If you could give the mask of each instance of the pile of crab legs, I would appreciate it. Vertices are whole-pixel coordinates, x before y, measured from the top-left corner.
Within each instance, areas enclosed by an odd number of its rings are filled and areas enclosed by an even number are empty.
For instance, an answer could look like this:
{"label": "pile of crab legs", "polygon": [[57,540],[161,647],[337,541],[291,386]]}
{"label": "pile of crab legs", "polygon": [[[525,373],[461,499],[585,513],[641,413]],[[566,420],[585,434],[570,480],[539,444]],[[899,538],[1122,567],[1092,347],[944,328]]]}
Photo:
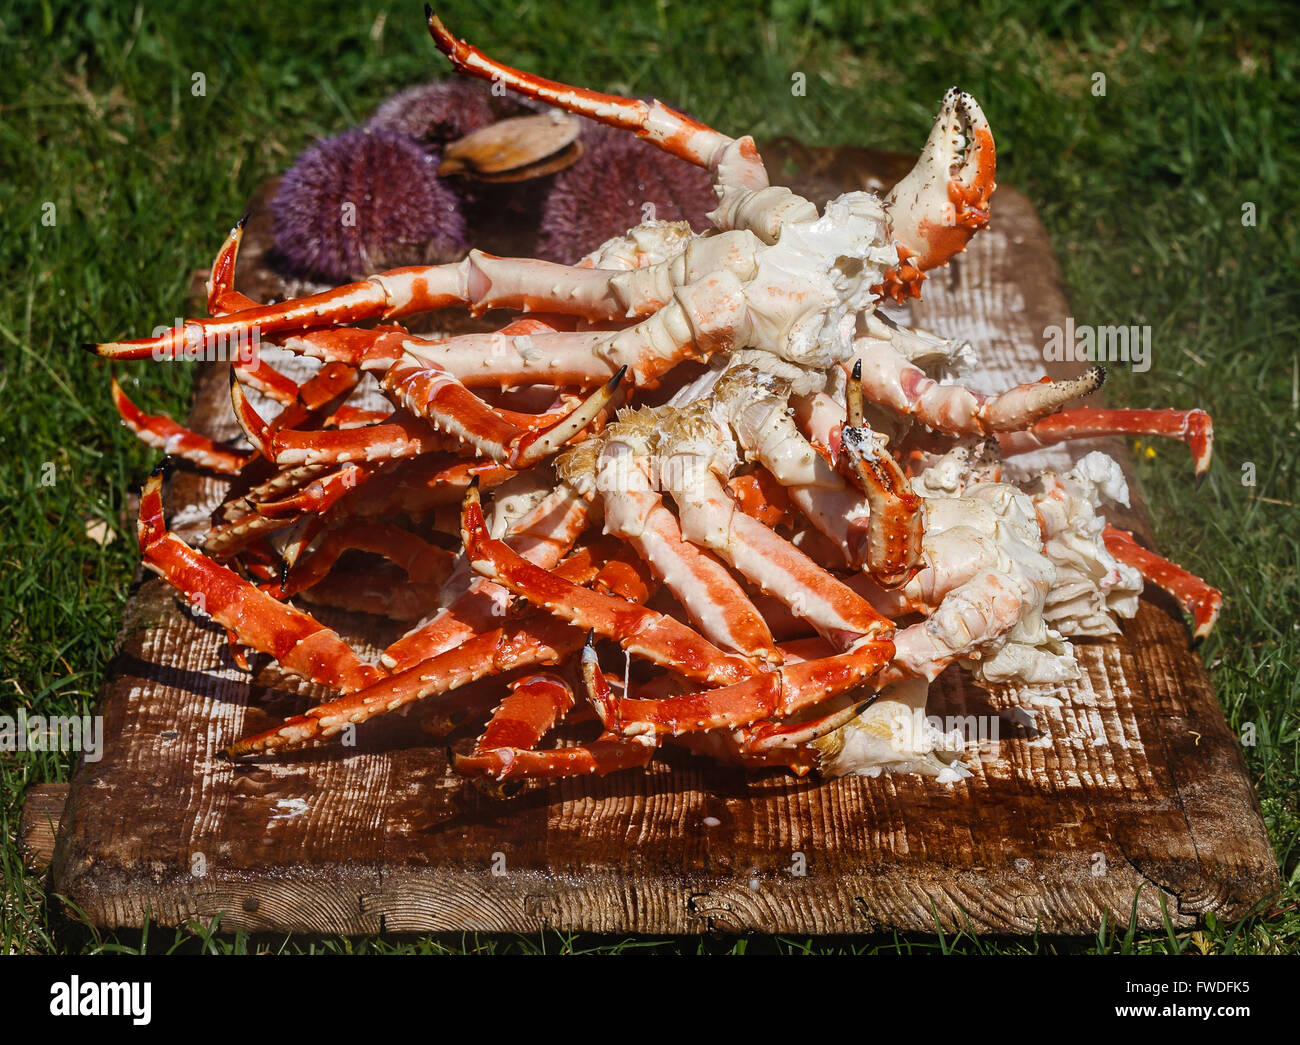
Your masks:
{"label": "pile of crab legs", "polygon": [[[949,90],[917,166],[884,198],[852,191],[819,208],[769,179],[751,137],[731,138],[666,107],[554,83],[505,66],[454,36],[428,11],[429,31],[456,70],[630,132],[711,173],[718,202],[708,234],[657,221],[635,227],[573,266],[471,253],[458,264],[397,269],[312,296],[262,306],[232,288],[243,223],[234,228],[212,265],[206,319],[192,319],[155,337],[90,346],[108,359],[174,358],[197,340],[258,336],[320,365],[301,385],[259,357],[231,364],[231,403],[249,446],[224,445],[135,407],[114,381],[114,400],[125,423],[145,441],[204,470],[237,477],[198,550],[166,529],[160,468],[143,489],[138,530],[144,562],[229,631],[233,650],[249,647],[339,696],[230,746],[231,757],[285,751],[420,701],[445,706],[449,723],[478,711],[487,722],[471,753],[452,757],[456,772],[498,779],[570,776],[645,766],[663,741],[741,765],[818,769],[824,739],[847,726],[890,684],[933,679],[951,663],[992,665],[1016,628],[1035,631],[1057,574],[1045,551],[1081,496],[1071,477],[1046,476],[1032,497],[1001,482],[1000,459],[1078,437],[1135,433],[1180,438],[1191,447],[1198,477],[1208,468],[1213,432],[1203,411],[1071,409],[1105,379],[1102,368],[987,395],[935,379],[925,366],[955,347],[889,319],[877,304],[918,296],[927,271],[947,263],[988,220],[996,153],[986,118],[970,95]],[[1090,596],[1135,573],[1172,593],[1193,615],[1198,638],[1213,627],[1221,597],[1208,585],[1102,523]],[[294,596],[417,622],[373,664],[289,598]],[[520,313],[496,333],[415,337],[394,320],[454,306]],[[538,747],[559,722],[597,719],[598,739],[548,750]],[[392,409],[363,409],[351,400],[364,381],[376,380]],[[602,670],[598,639],[619,646],[624,671]],[[338,568],[358,551],[372,556],[365,571]]]}

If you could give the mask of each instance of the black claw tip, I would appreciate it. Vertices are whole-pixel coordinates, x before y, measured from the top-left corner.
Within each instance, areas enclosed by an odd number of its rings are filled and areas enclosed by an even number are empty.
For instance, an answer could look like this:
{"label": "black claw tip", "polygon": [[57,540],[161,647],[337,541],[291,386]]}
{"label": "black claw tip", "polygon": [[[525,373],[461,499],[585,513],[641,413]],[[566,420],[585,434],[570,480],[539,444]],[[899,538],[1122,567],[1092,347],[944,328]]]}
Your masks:
{"label": "black claw tip", "polygon": [[176,460],[170,456],[167,456],[151,471],[150,478],[164,478],[170,475],[176,466]]}
{"label": "black claw tip", "polygon": [[861,359],[859,358],[855,360],[852,372],[852,379],[856,381],[861,381],[862,364]]}
{"label": "black claw tip", "polygon": [[243,229],[247,224],[251,216],[251,211],[249,212],[245,212],[235,225],[235,229]]}
{"label": "black claw tip", "polygon": [[426,22],[429,22],[433,20],[435,16],[432,6],[427,2],[424,7]]}
{"label": "black claw tip", "polygon": [[611,393],[618,388],[626,374],[628,369],[628,365],[624,363],[606,385],[606,390]]}
{"label": "black claw tip", "polygon": [[480,481],[480,476],[476,474],[473,477],[467,487],[467,491],[476,491],[479,489]]}

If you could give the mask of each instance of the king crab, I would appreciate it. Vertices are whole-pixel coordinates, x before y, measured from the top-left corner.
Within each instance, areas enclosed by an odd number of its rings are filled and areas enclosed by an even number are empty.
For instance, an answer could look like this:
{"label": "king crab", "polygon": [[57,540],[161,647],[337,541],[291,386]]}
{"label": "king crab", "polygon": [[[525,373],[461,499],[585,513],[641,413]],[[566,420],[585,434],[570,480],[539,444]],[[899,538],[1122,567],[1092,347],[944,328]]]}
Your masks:
{"label": "king crab", "polygon": [[[231,366],[232,404],[252,450],[227,447],[136,409],[115,384],[117,409],[141,438],[206,469],[241,476],[244,491],[225,503],[200,552],[166,530],[158,472],[142,495],[139,534],[145,565],[204,606],[238,643],[275,657],[283,668],[341,695],[230,747],[232,757],[288,749],[417,701],[442,701],[478,680],[505,675],[509,688],[471,754],[452,759],[458,772],[504,779],[606,772],[646,764],[663,740],[744,765],[853,771],[854,731],[879,690],[932,680],[951,662],[1030,681],[1069,677],[1069,643],[1047,620],[1068,620],[1078,635],[1104,630],[1129,605],[1109,592],[1141,574],[1184,599],[1204,633],[1217,613],[1218,593],[1103,525],[1088,478],[1044,476],[1032,494],[1000,481],[999,457],[1080,436],[1136,432],[1178,436],[1192,445],[1198,475],[1208,466],[1212,434],[1203,412],[1062,409],[1101,386],[1102,368],[986,396],[934,377],[959,347],[895,323],[877,305],[919,295],[926,271],[947,263],[988,220],[996,153],[986,118],[970,95],[950,90],[916,167],[885,197],[850,191],[819,208],[769,178],[751,138],[730,138],[666,107],[553,83],[505,66],[452,36],[430,11],[430,33],[457,70],[632,133],[711,173],[718,202],[708,234],[650,221],[607,243],[575,267],[473,252],[456,264],[401,268],[310,297],[261,306],[232,289],[242,222],[217,254],[208,291],[210,318],[192,320],[152,338],[93,346],[109,359],[171,358],[196,339],[260,337],[322,364],[301,386],[258,358]],[[419,621],[372,665],[288,597],[296,594]],[[393,320],[454,305],[522,313],[495,333],[417,338]],[[575,689],[604,731],[594,743],[548,750],[536,746],[576,706]],[[348,549],[390,559],[363,599],[331,572]],[[597,638],[659,670],[620,678],[601,670]],[[1090,614],[1055,612],[1058,571],[1067,569]],[[372,374],[394,410],[366,410],[348,400]],[[267,421],[248,390],[283,407]],[[917,612],[923,620],[899,629],[893,618]],[[612,414],[618,398],[644,401]]]}

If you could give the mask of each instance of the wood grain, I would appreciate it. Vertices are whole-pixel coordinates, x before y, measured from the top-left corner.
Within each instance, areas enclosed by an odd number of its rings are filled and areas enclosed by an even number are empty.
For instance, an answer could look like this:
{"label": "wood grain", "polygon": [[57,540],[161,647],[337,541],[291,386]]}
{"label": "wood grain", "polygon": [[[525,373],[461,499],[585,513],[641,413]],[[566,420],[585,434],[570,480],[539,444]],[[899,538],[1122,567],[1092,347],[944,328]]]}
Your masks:
{"label": "wood grain", "polygon": [[[967,927],[986,933],[1093,933],[1103,920],[1126,925],[1135,901],[1139,926],[1192,925],[1209,912],[1236,919],[1279,887],[1274,858],[1239,751],[1176,609],[1159,596],[1147,600],[1119,639],[1077,643],[1084,678],[1037,706],[1032,729],[1016,709],[1026,700],[1010,691],[986,691],[953,669],[935,686],[931,714],[991,716],[1000,736],[982,745],[970,779],[946,786],[904,775],[819,781],[735,772],[670,752],[647,772],[550,783],[505,803],[448,773],[444,751],[406,720],[380,720],[359,728],[355,748],[329,747],[237,767],[217,757],[222,746],[323,696],[262,664],[251,678],[228,661],[223,631],[190,618],[160,579],[137,579],[102,702],[108,740],[101,761],[79,767],[66,808],[53,870],[56,887],[100,926],[171,925],[222,914],[222,929],[363,933],[386,931],[533,931],[540,927],[608,933],[778,932],[811,934]],[[914,321],[945,335],[971,338],[984,360],[977,384],[990,390],[1042,374],[1042,329],[1068,311],[1046,234],[1023,195],[1001,188],[994,201],[995,222],[950,269],[931,279]],[[786,141],[765,153],[815,196],[889,180],[901,161],[865,150],[810,150]],[[222,374],[208,372],[200,383],[193,422],[218,435],[231,433]],[[220,491],[214,480],[181,474],[169,491],[170,504],[213,504]],[[332,612],[321,616],[361,646],[389,638],[375,622]],[[245,248],[245,289],[281,297],[256,251]],[[1036,466],[1063,464],[1076,448],[1036,455]],[[1144,532],[1141,506],[1121,522]],[[189,510],[177,522],[182,533],[202,516]],[[1124,446],[1102,440],[1101,447],[1123,459]]]}
{"label": "wood grain", "polygon": [[41,873],[47,869],[53,858],[57,834],[69,791],[68,783],[35,784],[25,792],[19,827],[19,854],[25,868],[34,873]]}

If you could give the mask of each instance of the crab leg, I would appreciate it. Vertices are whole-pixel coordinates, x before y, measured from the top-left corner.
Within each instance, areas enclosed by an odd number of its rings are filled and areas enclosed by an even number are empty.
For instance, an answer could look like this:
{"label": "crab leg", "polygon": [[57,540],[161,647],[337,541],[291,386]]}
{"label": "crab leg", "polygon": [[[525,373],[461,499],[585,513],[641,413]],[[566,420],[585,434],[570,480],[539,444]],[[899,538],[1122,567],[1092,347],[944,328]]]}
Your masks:
{"label": "crab leg", "polygon": [[[279,471],[241,495],[227,500],[218,510],[219,518],[226,523],[238,523],[257,513],[257,505],[264,503],[273,504],[281,498],[291,498],[310,490],[312,484],[319,480],[332,482],[337,477],[347,481],[346,474],[350,468],[362,473],[372,467],[363,465],[345,467],[332,473],[326,465],[313,465]],[[291,512],[267,513],[276,517],[289,517]],[[329,504],[324,488],[318,490],[321,495],[320,500]]]}
{"label": "crab leg", "polygon": [[286,431],[273,433],[268,447],[278,467],[337,465],[355,462],[376,462],[402,458],[418,457],[431,452],[453,449],[453,442],[432,431],[424,421],[408,417],[396,417],[387,423],[358,429],[313,431]]}
{"label": "crab leg", "polygon": [[[470,387],[510,383],[493,374],[515,350],[525,351],[531,337],[572,330],[562,322],[566,318],[529,316],[513,321],[492,334],[464,334],[450,338],[418,337],[396,324],[363,329],[346,327],[312,330],[283,339],[283,348],[306,357],[344,363],[368,371],[383,372],[410,352],[437,362],[451,371]],[[562,384],[590,384],[590,376],[582,370],[583,378]],[[604,334],[596,333],[591,338],[598,339]]]}
{"label": "crab leg", "polygon": [[[505,615],[507,608],[507,591],[482,577],[475,577],[467,589],[427,623],[415,629],[391,645],[383,654],[383,663],[392,670],[399,671],[454,647],[471,636],[491,627]],[[512,524],[505,538],[518,554],[544,570],[554,569],[589,524],[589,506],[566,485],[562,485],[526,516]]]}
{"label": "crab leg", "polygon": [[332,524],[296,561],[292,570],[280,586],[280,597],[285,598],[311,587],[325,577],[346,550],[358,550],[380,555],[394,563],[404,571],[412,583],[438,589],[450,573],[454,557],[450,551],[432,545],[400,527],[355,519]]}
{"label": "crab leg", "polygon": [[161,498],[162,474],[160,468],[153,473],[141,493],[139,539],[145,565],[187,596],[189,604],[232,631],[241,643],[274,657],[288,671],[333,689],[349,692],[368,685],[380,676],[379,670],[363,663],[339,636],[307,614],[282,603],[185,544],[166,529]]}
{"label": "crab leg", "polygon": [[[663,275],[629,274],[522,258],[501,258],[474,250],[463,261],[435,266],[412,266],[390,270],[334,289],[272,305],[258,305],[228,287],[234,260],[228,239],[214,266],[214,280],[208,297],[213,318],[191,319],[159,336],[84,346],[102,357],[122,359],[173,358],[194,346],[256,335],[259,340],[270,336],[347,325],[371,319],[387,320],[461,305],[479,313],[498,307],[577,316],[590,321],[617,321],[647,315],[665,303]],[[372,341],[370,360],[377,358],[379,350]]]}
{"label": "crab leg", "polygon": [[449,373],[437,365],[431,365],[413,356],[409,356],[388,370],[383,385],[408,411],[432,421],[435,431],[444,430],[459,441],[471,444],[482,453],[513,468],[526,468],[551,455],[590,423],[608,406],[626,372],[622,367],[606,383],[571,412],[548,427],[539,429],[524,428],[512,423],[469,391]]}
{"label": "crab leg", "polygon": [[746,658],[726,653],[675,619],[620,599],[581,588],[527,561],[502,542],[490,538],[475,485],[468,489],[462,515],[463,540],[469,561],[474,571],[528,600],[531,604],[569,622],[616,641],[629,652],[696,680],[725,685],[752,674],[756,668]]}
{"label": "crab leg", "polygon": [[1024,384],[995,396],[978,393],[959,385],[941,385],[912,364],[887,341],[866,337],[855,344],[864,394],[869,400],[893,408],[903,415],[914,417],[932,429],[949,435],[987,434],[1024,429],[1071,402],[1098,390],[1105,380],[1105,368],[1093,365],[1078,379]]}
{"label": "crab leg", "polygon": [[1002,454],[1008,456],[1028,452],[1072,439],[1100,436],[1129,435],[1155,435],[1180,439],[1188,445],[1192,453],[1196,476],[1199,480],[1208,470],[1213,452],[1213,425],[1208,413],[1198,409],[1185,411],[1173,409],[1107,409],[1077,408],[1062,411],[1039,421],[1023,431],[1000,433],[998,439]]}
{"label": "crab leg", "polygon": [[[852,487],[839,475],[809,446],[809,457],[802,458],[802,464],[793,470],[788,467],[788,461],[771,461],[742,441],[742,446],[768,469],[758,474],[772,477],[781,484],[779,494],[764,494],[758,505],[752,509],[737,501],[746,513],[770,525],[772,516],[783,517],[785,505],[792,505],[814,527],[799,541],[799,546],[813,558],[838,567],[860,568],[864,563],[867,544],[865,528],[870,509],[862,493]],[[811,539],[817,550],[811,553],[804,545]]]}
{"label": "crab leg", "polygon": [[684,538],[677,518],[663,504],[658,495],[648,492],[626,491],[605,497],[606,520],[612,533],[625,539],[664,582],[702,632],[717,646],[763,661],[776,662],[780,660],[767,624],[723,565]]}
{"label": "crab leg", "polygon": [[[718,270],[670,290],[673,297],[652,314],[621,330],[563,331],[529,318],[491,334],[469,334],[438,340],[414,337],[400,328],[321,330],[283,339],[284,348],[306,355],[372,370],[387,370],[409,354],[455,378],[467,388],[491,385],[540,384],[583,387],[610,377],[622,366],[627,366],[637,386],[651,385],[678,362],[728,349],[748,334],[742,279],[752,265],[752,251],[732,247],[723,235],[698,250],[702,258],[690,261],[693,270],[711,271],[710,260]],[[681,279],[687,276],[687,259],[678,258]],[[251,315],[258,309],[235,314],[230,321]],[[662,287],[653,294],[668,293]]]}
{"label": "crab leg", "polygon": [[[853,718],[877,697],[874,690],[868,695],[856,694],[852,690],[831,699],[815,709],[813,717],[795,716],[788,720],[764,722],[729,734],[719,733],[705,734],[711,740],[727,740],[728,756],[745,764],[759,765],[770,764],[769,756],[783,752],[788,756],[796,755],[795,749],[838,728]],[[834,656],[836,649],[822,637],[812,637],[780,644],[780,649],[787,665]],[[778,757],[777,763],[793,768],[803,763],[803,759],[783,760]]]}
{"label": "crab leg", "polygon": [[876,691],[865,697],[850,691],[827,701],[827,705],[837,705],[830,710],[818,707],[816,717],[792,722],[765,722],[744,731],[739,739],[742,753],[761,755],[798,747],[833,732],[853,719],[876,698]]}
{"label": "crab leg", "polygon": [[382,372],[402,357],[407,343],[413,337],[405,328],[395,324],[363,328],[344,327],[315,329],[282,338],[282,347],[304,357],[348,365],[366,371]]}
{"label": "crab leg", "polygon": [[612,701],[606,728],[624,737],[647,734],[675,736],[689,732],[746,727],[763,720],[784,719],[864,683],[889,663],[894,654],[894,643],[887,639],[863,642],[852,651],[837,656],[785,665],[726,687],[693,694],[657,699],[624,698]]}
{"label": "crab leg", "polygon": [[342,468],[319,477],[313,477],[306,486],[288,495],[275,500],[263,500],[263,490],[254,490],[245,495],[245,501],[257,514],[274,519],[298,518],[310,513],[324,513],[349,493],[356,489],[374,473],[374,467],[366,465],[347,465]]}
{"label": "crab leg", "polygon": [[503,330],[493,333],[464,334],[444,341],[405,340],[404,347],[411,356],[452,373],[466,388],[497,387],[538,384],[572,387],[586,387],[608,380],[620,365],[599,350],[612,338],[606,330],[545,332],[516,335]]}
{"label": "crab leg", "polygon": [[247,438],[269,459],[275,458],[275,436],[281,432],[290,433],[285,437],[291,439],[298,425],[320,423],[320,415],[332,411],[324,420],[324,428],[339,420],[338,430],[377,427],[376,423],[388,420],[390,415],[348,408],[343,404],[360,381],[361,375],[354,367],[338,362],[326,362],[319,372],[300,387],[295,385],[295,398],[270,422],[265,421],[254,409],[243,391],[243,385],[247,383],[245,373],[238,368],[231,368],[232,406]]}
{"label": "crab leg", "polygon": [[[684,538],[677,518],[663,504],[660,495],[652,490],[649,479],[636,464],[642,421],[619,421],[595,465],[594,488],[602,494],[606,532],[626,541],[664,582],[702,633],[715,645],[761,661],[779,662],[780,658],[767,623],[723,564]],[[561,459],[558,470],[566,479],[585,489],[588,480],[578,462]],[[586,453],[583,446],[569,453],[579,460]]]}
{"label": "crab leg", "polygon": [[608,379],[617,368],[592,355],[593,348],[610,338],[609,330],[567,331],[531,316],[511,323],[496,332],[463,334],[448,338],[418,337],[397,326],[362,329],[344,328],[312,331],[284,339],[284,348],[304,356],[350,365],[382,374],[409,354],[447,371],[469,388],[539,383],[583,387]]}
{"label": "crab leg", "polygon": [[203,546],[206,553],[218,560],[228,560],[260,537],[293,526],[296,521],[292,518],[280,518],[261,515],[254,511],[232,521],[213,528],[203,538]]}
{"label": "crab leg", "polygon": [[[399,621],[419,620],[436,608],[443,585],[441,580],[420,580],[391,566],[332,573],[303,590],[302,595],[307,601],[380,615]],[[601,588],[610,587],[637,601],[643,601],[651,590],[642,583],[640,572],[618,557],[601,567],[587,554],[576,552],[556,568],[556,574],[580,584],[594,583]],[[436,555],[451,555],[440,549],[432,549]],[[617,554],[618,549],[607,550],[607,554]]]}
{"label": "crab leg", "polygon": [[405,345],[412,354],[455,375],[465,385],[536,383],[556,385],[584,385],[626,366],[636,387],[651,387],[673,367],[688,359],[702,359],[745,343],[751,333],[742,278],[726,268],[675,289],[673,299],[651,316],[616,331],[570,331],[511,337],[494,334],[468,334],[426,347],[413,339]]}
{"label": "crab leg", "polygon": [[[767,526],[738,510],[719,482],[702,468],[675,470],[667,485],[679,508],[684,539],[715,551],[764,593],[770,592],[796,615],[807,620],[822,633],[846,647],[864,636],[875,637],[892,630],[892,624],[874,611],[868,603]],[[690,483],[680,481],[690,472]]]}
{"label": "crab leg", "polygon": [[[349,723],[355,724],[432,696],[444,697],[462,686],[486,677],[537,664],[557,664],[581,646],[583,633],[559,620],[539,613],[520,622],[470,635],[459,644],[382,679],[363,689],[309,710],[271,730],[241,740],[226,750],[230,757],[270,751],[333,735]],[[635,585],[619,589],[634,598],[648,593],[648,589]],[[621,570],[609,577],[623,577]]]}
{"label": "crab leg", "polygon": [[[542,751],[532,750],[556,716],[572,706],[572,691],[564,680],[552,675],[538,675],[522,680],[518,688],[504,702],[471,756],[452,755],[451,764],[454,771],[467,776],[490,776],[499,781],[515,778],[552,778],[607,774],[621,769],[644,767],[652,757],[655,745],[639,738],[623,739],[607,734],[587,745]],[[587,655],[588,646],[583,655],[583,677],[593,704],[607,698],[608,683],[593,661]],[[509,709],[509,716],[501,728],[494,730],[500,717]],[[522,689],[529,689],[525,701],[515,701]],[[495,741],[510,739],[513,743],[489,742],[489,736]]]}
{"label": "crab leg", "polygon": [[[211,316],[222,316],[230,313],[258,307],[256,302],[234,289],[234,274],[238,252],[249,215],[245,215],[234,226],[214,259],[206,286],[208,311]],[[298,386],[257,357],[248,362],[238,361],[234,364],[242,373],[243,381],[274,400],[287,404],[294,402],[299,392]]]}
{"label": "crab leg", "polygon": [[432,430],[423,419],[396,416],[387,423],[356,429],[313,431],[277,430],[257,413],[247,398],[232,371],[231,394],[235,416],[246,436],[260,454],[282,468],[294,466],[323,466],[353,462],[374,462],[418,456],[435,451],[455,448],[455,443]]}
{"label": "crab leg", "polygon": [[[472,307],[476,314],[496,308],[510,308],[529,311],[547,307],[589,319],[616,319],[632,310],[651,311],[658,306],[653,299],[619,297],[607,274],[531,259],[502,258],[474,249],[465,260],[450,266],[415,267],[379,274],[379,278],[409,273],[418,274],[409,280],[415,284],[420,272],[436,283],[457,266],[469,300],[461,302]],[[260,306],[232,288],[237,254],[247,219],[246,215],[232,230],[213,263],[207,287],[209,313],[215,317]]]}
{"label": "crab leg", "polygon": [[275,420],[276,428],[294,428],[331,405],[340,405],[356,387],[362,375],[354,368],[341,363],[326,363],[321,369],[299,388],[295,403],[287,407]]}
{"label": "crab leg", "polygon": [[[640,100],[600,93],[551,81],[507,66],[487,56],[479,49],[454,37],[430,7],[426,5],[427,25],[437,47],[460,73],[502,85],[519,93],[614,127],[630,131],[679,158],[702,167],[708,167],[715,152],[733,140],[700,123],[657,102],[646,103]],[[754,171],[762,172],[761,160]]]}
{"label": "crab leg", "polygon": [[734,140],[656,101],[648,103],[635,99],[601,93],[552,81],[509,67],[485,55],[480,49],[454,37],[426,4],[427,25],[437,47],[460,73],[503,85],[522,94],[613,127],[627,130],[678,158],[701,167],[712,168],[720,154],[729,149],[738,152],[732,174],[737,184],[758,190],[768,185],[766,173],[751,139]]}
{"label": "crab leg", "polygon": [[[258,307],[258,303],[234,289],[234,274],[239,248],[248,218],[246,214],[234,226],[213,262],[206,288],[209,315],[222,316],[230,313]],[[301,391],[295,383],[255,355],[250,361],[236,360],[233,365],[240,371],[242,381],[272,399],[289,405],[296,401]]]}
{"label": "crab leg", "polygon": [[143,442],[168,454],[173,454],[201,467],[223,474],[237,474],[253,457],[246,452],[229,449],[217,444],[208,438],[183,427],[166,416],[145,414],[132,403],[114,377],[111,384],[113,402],[125,425]]}
{"label": "crab leg", "polygon": [[376,410],[369,410],[344,404],[338,407],[321,422],[321,428],[347,429],[365,427],[383,422],[390,416],[390,411]]}
{"label": "crab leg", "polygon": [[1221,593],[1196,576],[1138,544],[1130,532],[1107,525],[1103,534],[1106,549],[1117,559],[1139,570],[1144,578],[1170,594],[1193,617],[1194,625],[1193,639],[1199,642],[1209,635],[1218,619],[1222,604]]}
{"label": "crab leg", "polygon": [[281,726],[233,743],[225,752],[231,757],[263,753],[334,735],[348,723],[358,724],[378,714],[389,712],[434,695],[445,698],[453,691],[473,681],[517,668],[542,663],[557,663],[581,645],[582,633],[558,621],[540,617],[506,628],[497,628],[471,637],[456,647],[407,669],[373,681],[371,685],[286,720]]}
{"label": "crab leg", "polygon": [[213,261],[206,285],[207,304],[210,315],[218,315],[255,305],[251,300],[234,289],[234,274],[239,250],[248,218],[246,213],[232,228]]}
{"label": "crab leg", "polygon": [[211,319],[193,319],[158,336],[88,346],[94,353],[111,359],[172,358],[184,351],[187,345],[256,333],[259,337],[326,326],[348,324],[373,318],[388,319],[460,305],[471,304],[465,282],[468,270],[463,262],[441,266],[400,268],[372,276],[363,281],[273,305],[261,305]]}
{"label": "crab leg", "polygon": [[[510,696],[503,702],[470,756],[451,755],[452,769],[465,776],[485,775],[501,781],[513,778],[547,778],[598,774],[647,765],[653,752],[653,745],[605,736],[591,744],[547,751],[532,750],[557,717],[570,710],[573,703],[572,688],[556,675],[536,675],[519,681]],[[591,679],[584,657],[583,673],[589,688],[593,685],[607,688],[608,684],[599,670]]]}
{"label": "crab leg", "polygon": [[259,356],[249,362],[236,362],[232,364],[234,370],[238,372],[241,381],[274,401],[290,406],[295,403],[300,392],[299,386],[289,378],[280,373]]}
{"label": "crab leg", "polygon": [[574,706],[573,688],[561,677],[552,673],[540,673],[515,680],[510,685],[510,693],[493,714],[484,733],[475,744],[474,755],[495,749],[513,748],[526,750],[534,748],[554,725]]}
{"label": "crab leg", "polygon": [[[741,509],[765,522],[786,497],[818,530],[833,542],[843,565],[861,565],[860,557],[855,563],[855,550],[863,543],[851,533],[862,528],[859,520],[866,516],[867,508],[861,494],[851,488],[806,439],[787,410],[789,383],[769,377],[762,381],[758,371],[750,366],[729,369],[715,384],[712,395],[716,410],[722,412],[747,456],[762,466],[757,484],[773,486],[772,479],[785,491],[782,499],[769,494],[764,500],[771,506],[766,512],[751,510],[741,502]],[[830,415],[836,432],[843,417],[838,407]]]}
{"label": "crab leg", "polygon": [[748,229],[769,245],[778,239],[781,227],[788,222],[811,221],[817,217],[817,207],[783,187],[770,186],[766,170],[751,136],[734,139],[660,103],[604,94],[555,82],[506,66],[462,40],[457,40],[427,7],[428,27],[436,45],[460,73],[501,84],[530,97],[629,132],[682,160],[707,169],[712,175],[719,206],[709,217],[721,230]]}
{"label": "crab leg", "polygon": [[[654,743],[643,743],[639,737],[624,741],[607,733],[586,745],[541,751],[532,750],[532,745],[513,745],[477,746],[472,755],[451,755],[451,767],[462,776],[489,776],[498,781],[535,778],[605,775],[619,770],[646,767],[654,753]],[[598,686],[608,686],[600,671],[594,671]],[[563,680],[556,680],[556,684],[563,685],[571,704],[574,697]],[[588,676],[585,657],[581,672]],[[506,710],[506,703],[502,703],[502,711]]]}
{"label": "crab leg", "polygon": [[646,767],[654,753],[654,745],[642,743],[638,738],[624,739],[607,734],[586,745],[539,751],[522,748],[498,747],[467,756],[452,754],[451,761],[452,770],[466,776],[489,776],[499,781],[522,778],[561,778],[596,775],[602,776],[619,770]]}
{"label": "crab leg", "polygon": [[830,731],[852,718],[867,701],[859,701],[818,720],[790,727],[786,733],[775,727],[750,737],[725,732],[672,734],[643,732],[628,736],[617,736],[616,705],[605,676],[599,669],[595,652],[589,641],[583,652],[582,671],[589,699],[610,731],[588,745],[545,751],[530,750],[522,746],[504,747],[467,756],[453,756],[453,768],[464,775],[488,775],[500,780],[529,777],[565,777],[606,774],[628,768],[640,768],[648,764],[657,745],[664,736],[670,736],[694,751],[752,767],[783,766],[802,776],[815,767],[816,760],[797,745]]}

